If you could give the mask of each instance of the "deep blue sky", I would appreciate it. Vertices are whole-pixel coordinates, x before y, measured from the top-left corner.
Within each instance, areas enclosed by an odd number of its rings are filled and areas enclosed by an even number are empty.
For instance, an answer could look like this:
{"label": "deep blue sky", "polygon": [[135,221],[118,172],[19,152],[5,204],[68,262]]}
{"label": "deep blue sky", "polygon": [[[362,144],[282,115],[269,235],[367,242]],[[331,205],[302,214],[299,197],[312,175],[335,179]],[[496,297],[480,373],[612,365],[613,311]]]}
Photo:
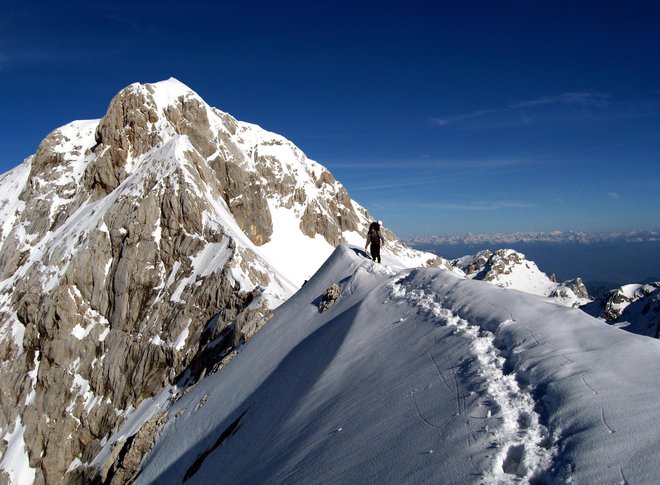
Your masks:
{"label": "deep blue sky", "polygon": [[53,129],[72,120],[102,117],[112,96],[131,82],[153,82],[174,76],[195,90],[211,105],[288,137],[314,159],[327,166],[356,199],[401,235],[532,230],[576,230],[601,231],[660,228],[660,1],[514,1],[296,2],[184,1],[42,2],[4,0],[0,22],[0,173],[9,170],[35,151],[41,139]]}

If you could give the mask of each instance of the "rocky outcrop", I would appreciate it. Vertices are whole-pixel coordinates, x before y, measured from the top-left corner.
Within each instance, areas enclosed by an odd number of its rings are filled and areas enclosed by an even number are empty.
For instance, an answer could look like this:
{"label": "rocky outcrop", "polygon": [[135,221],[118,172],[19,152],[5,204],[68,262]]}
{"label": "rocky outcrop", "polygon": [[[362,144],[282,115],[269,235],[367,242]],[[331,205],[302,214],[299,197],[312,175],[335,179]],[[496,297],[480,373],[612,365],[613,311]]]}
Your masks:
{"label": "rocky outcrop", "polygon": [[[574,294],[580,298],[588,299],[590,296],[587,288],[581,278],[577,278],[563,283],[568,287]],[[556,283],[556,277],[555,280]]]}
{"label": "rocky outcrop", "polygon": [[[547,295],[553,298],[563,300],[574,300],[577,298],[579,302],[590,300],[590,296],[586,287],[581,278],[577,278],[556,285],[558,286]],[[556,276],[553,280],[552,276],[550,279],[553,283],[557,283]]]}
{"label": "rocky outcrop", "polygon": [[128,88],[122,91],[112,99],[106,114],[100,121],[95,133],[96,144],[91,150],[97,155],[87,168],[85,175],[85,186],[93,192],[95,196],[103,196],[108,194],[117,188],[127,175],[127,160],[140,157],[163,141],[155,123],[159,120],[156,104],[153,99],[141,90]]}
{"label": "rocky outcrop", "polygon": [[338,284],[334,284],[327,288],[322,296],[318,307],[320,314],[327,310],[331,308],[336,302],[338,300],[341,293],[341,288]]}
{"label": "rocky outcrop", "polygon": [[613,290],[603,298],[585,307],[584,310],[588,313],[601,318],[610,324],[628,331],[655,338],[660,338],[660,282],[645,284],[632,284]]}
{"label": "rocky outcrop", "polygon": [[[149,419],[136,434],[115,444],[112,454],[112,459],[106,462],[98,475],[102,484],[113,485],[119,485],[132,482],[139,472],[141,461],[152,447],[160,429],[167,422],[168,416],[166,411]],[[85,470],[84,474],[65,477],[72,480],[75,478],[90,481],[96,478],[97,470]]]}
{"label": "rocky outcrop", "polygon": [[490,259],[493,255],[492,251],[486,250],[480,252],[473,257],[463,260],[455,260],[452,264],[457,267],[458,267],[464,271],[466,275],[471,276],[475,275],[481,272],[486,266],[489,263]]}
{"label": "rocky outcrop", "polygon": [[452,261],[452,266],[461,270],[470,278],[486,281],[501,287],[516,289],[530,293],[549,297],[565,305],[576,307],[586,304],[590,299],[587,289],[580,278],[560,283],[556,282],[556,276],[549,277],[538,268],[535,263],[526,259],[524,255],[510,249],[501,249],[494,252],[488,250],[482,251],[472,256],[467,256]]}
{"label": "rocky outcrop", "polygon": [[467,275],[474,278],[491,282],[499,280],[502,276],[511,274],[517,266],[523,265],[529,269],[530,265],[525,259],[523,255],[513,250],[501,249],[494,253],[488,250],[481,251],[474,256],[468,256],[452,261],[453,266],[457,267],[464,271]]}
{"label": "rocky outcrop", "polygon": [[611,291],[605,301],[603,309],[600,316],[609,321],[615,322],[620,318],[625,310],[630,304],[643,298],[655,292],[657,285],[628,285]]}

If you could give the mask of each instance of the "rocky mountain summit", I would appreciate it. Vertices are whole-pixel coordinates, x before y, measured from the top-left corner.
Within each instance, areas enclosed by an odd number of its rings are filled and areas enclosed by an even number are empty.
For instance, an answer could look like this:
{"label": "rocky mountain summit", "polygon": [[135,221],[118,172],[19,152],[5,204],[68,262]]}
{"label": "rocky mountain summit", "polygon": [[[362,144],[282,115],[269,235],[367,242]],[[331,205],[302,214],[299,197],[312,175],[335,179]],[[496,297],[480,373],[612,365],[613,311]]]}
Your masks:
{"label": "rocky mountain summit", "polygon": [[502,249],[494,251],[485,250],[475,254],[456,259],[451,262],[452,266],[461,270],[471,279],[483,280],[504,288],[512,288],[529,293],[551,298],[558,302],[567,306],[577,307],[586,304],[591,301],[586,287],[580,278],[558,283],[554,275],[548,276],[540,270],[534,262],[526,259],[524,255],[511,249]]}
{"label": "rocky mountain summit", "polygon": [[[118,93],[101,120],[75,121],[52,132],[22,165],[0,177],[0,393],[0,449],[4,479],[26,483],[76,483],[97,478],[106,483],[130,483],[164,416],[141,420],[134,417],[142,402],[161,395],[164,410],[182,388],[225,365],[239,346],[266,322],[274,309],[308,279],[341,241],[361,246],[371,215],[350,197],[344,187],[321,165],[309,159],[288,140],[209,106],[188,87],[173,79],[153,84],[133,84]],[[405,247],[390,232],[383,254],[395,266],[440,265],[440,258]],[[116,432],[130,424],[134,432],[119,436]]]}

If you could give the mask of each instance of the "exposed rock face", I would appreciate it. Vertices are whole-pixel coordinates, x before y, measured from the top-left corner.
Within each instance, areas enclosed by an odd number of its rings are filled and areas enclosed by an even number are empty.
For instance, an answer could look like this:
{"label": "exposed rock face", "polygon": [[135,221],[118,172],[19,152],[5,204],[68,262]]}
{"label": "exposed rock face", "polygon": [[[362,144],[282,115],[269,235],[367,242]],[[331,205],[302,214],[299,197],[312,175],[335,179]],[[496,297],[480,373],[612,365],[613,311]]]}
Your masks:
{"label": "exposed rock face", "polygon": [[473,258],[465,264],[459,263],[458,259],[456,262],[456,266],[461,267],[468,276],[472,276],[481,272],[485,268],[493,254],[490,250],[486,250],[480,252]]}
{"label": "exposed rock face", "polygon": [[[574,294],[581,298],[585,298],[586,299],[590,298],[587,288],[581,278],[576,278],[576,279],[568,281],[564,283],[568,288],[572,290]],[[555,280],[556,283],[556,277]]]}
{"label": "exposed rock face", "polygon": [[494,253],[488,250],[482,251],[474,256],[468,256],[453,261],[452,264],[461,269],[469,276],[473,278],[493,282],[499,280],[505,275],[511,275],[517,266],[524,265],[527,269],[531,268],[530,263],[524,259],[524,255],[512,250],[500,249]]}
{"label": "exposed rock face", "polygon": [[[141,402],[167,390],[189,385],[228,362],[237,346],[252,336],[268,320],[271,310],[297,288],[287,279],[287,262],[306,252],[305,240],[322,238],[329,254],[337,243],[349,239],[359,244],[371,217],[322,166],[310,160],[288,140],[209,107],[202,99],[175,79],[152,85],[133,84],[115,96],[102,120],[71,123],[51,133],[24,165],[0,177],[0,393],[0,439],[24,425],[22,437],[37,484],[85,481],[97,471],[107,483],[125,483],[133,477],[157,427],[158,418],[122,444],[109,440]],[[291,236],[290,259],[284,258],[274,243],[278,219],[296,220],[300,232]],[[440,262],[406,248],[392,234],[388,250],[402,258],[432,264]],[[109,457],[94,468],[88,466],[99,456]],[[316,262],[301,261],[312,273]]]}
{"label": "exposed rock face", "polygon": [[[578,299],[578,305],[572,305],[575,306],[579,306],[582,301],[588,301],[590,298],[588,291],[581,278],[575,278],[577,279],[567,281],[557,285],[555,289],[550,292],[549,296],[556,299],[565,300],[571,300]],[[556,278],[549,278],[553,283],[557,283]]]}
{"label": "exposed rock face", "polygon": [[605,301],[604,307],[601,313],[601,317],[613,322],[619,319],[625,310],[631,303],[647,296],[655,291],[655,285],[628,285],[618,289],[612,290]]}
{"label": "exposed rock face", "polygon": [[218,180],[223,188],[224,199],[230,211],[243,231],[250,237],[251,241],[257,245],[263,245],[268,241],[272,233],[272,220],[263,189],[259,181],[262,177],[257,173],[250,173],[239,165],[230,163],[223,159],[217,158],[210,163]]}
{"label": "exposed rock face", "polygon": [[487,250],[480,252],[473,256],[468,256],[452,261],[453,267],[461,269],[469,278],[487,281],[501,287],[512,288],[531,293],[550,297],[563,304],[570,306],[578,306],[586,304],[590,299],[588,291],[580,278],[557,284],[556,277],[549,277],[538,268],[535,263],[526,259],[524,255],[513,250],[507,249],[501,249],[494,252]]}
{"label": "exposed rock face", "polygon": [[[114,459],[107,461],[100,473],[100,479],[102,483],[111,485],[129,483],[133,481],[139,472],[140,464],[144,456],[149,452],[152,447],[159,430],[165,423],[169,417],[165,412],[153,417],[146,422],[135,435],[116,443],[113,451]],[[83,475],[81,478],[87,481],[95,478],[94,474],[88,474],[87,478]]]}
{"label": "exposed rock face", "polygon": [[123,90],[111,101],[108,111],[99,123],[95,133],[96,144],[92,149],[97,155],[93,163],[89,164],[85,174],[85,184],[88,188],[96,190],[98,196],[107,195],[119,186],[127,174],[125,165],[128,159],[139,157],[155,146],[161,141],[154,123],[158,120],[155,102],[142,91],[134,90]]}

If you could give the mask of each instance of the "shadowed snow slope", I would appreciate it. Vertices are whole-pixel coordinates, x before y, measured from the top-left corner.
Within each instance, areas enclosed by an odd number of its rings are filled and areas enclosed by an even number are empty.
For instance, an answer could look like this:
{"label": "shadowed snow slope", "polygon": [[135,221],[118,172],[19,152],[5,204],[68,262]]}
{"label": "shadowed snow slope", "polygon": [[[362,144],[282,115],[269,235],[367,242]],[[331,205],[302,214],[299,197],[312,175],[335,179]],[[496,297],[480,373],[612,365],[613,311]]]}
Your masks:
{"label": "shadowed snow slope", "polygon": [[[544,298],[467,279],[439,269],[396,270],[367,261],[358,250],[341,245],[309,283],[277,310],[275,316],[223,371],[205,378],[170,408],[170,418],[151,453],[146,458],[137,483],[366,483],[520,483],[539,478],[554,482],[597,483],[650,483],[660,476],[660,428],[653,426],[660,387],[658,376],[646,370],[660,367],[660,342],[614,329],[580,311],[559,305]],[[316,307],[325,289],[337,281],[343,289],[340,298],[331,309],[321,314]]]}

